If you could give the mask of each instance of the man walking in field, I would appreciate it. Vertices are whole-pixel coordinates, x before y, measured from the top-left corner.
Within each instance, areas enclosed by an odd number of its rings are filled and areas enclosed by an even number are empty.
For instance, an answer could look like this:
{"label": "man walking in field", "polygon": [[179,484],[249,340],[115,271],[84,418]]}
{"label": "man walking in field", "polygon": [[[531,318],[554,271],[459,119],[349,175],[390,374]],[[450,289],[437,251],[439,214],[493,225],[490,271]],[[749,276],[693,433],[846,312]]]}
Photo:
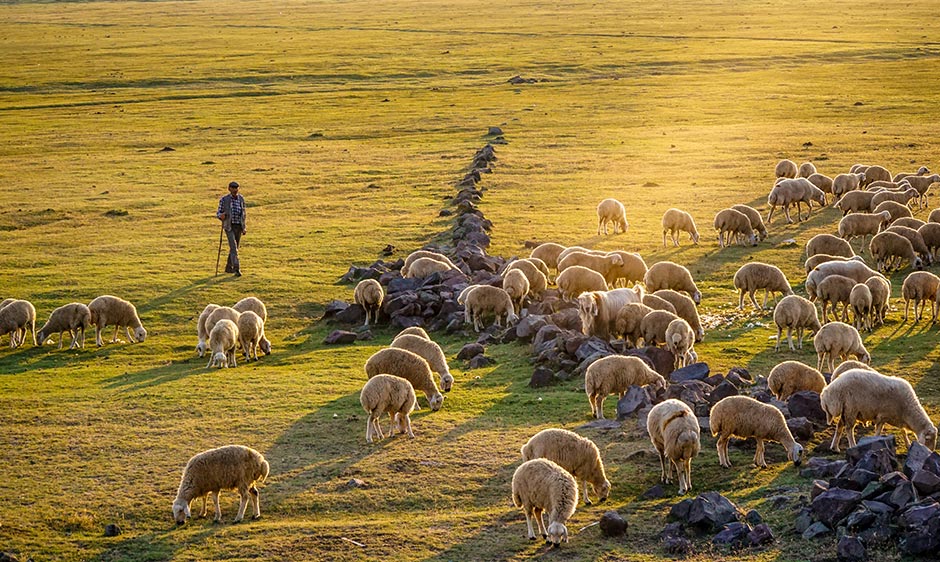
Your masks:
{"label": "man walking in field", "polygon": [[222,227],[226,234],[230,249],[225,270],[228,273],[234,273],[236,277],[241,275],[238,249],[242,235],[246,233],[246,221],[247,217],[245,200],[238,192],[240,186],[237,182],[233,181],[228,184],[229,193],[221,198],[218,207],[217,216],[222,222]]}

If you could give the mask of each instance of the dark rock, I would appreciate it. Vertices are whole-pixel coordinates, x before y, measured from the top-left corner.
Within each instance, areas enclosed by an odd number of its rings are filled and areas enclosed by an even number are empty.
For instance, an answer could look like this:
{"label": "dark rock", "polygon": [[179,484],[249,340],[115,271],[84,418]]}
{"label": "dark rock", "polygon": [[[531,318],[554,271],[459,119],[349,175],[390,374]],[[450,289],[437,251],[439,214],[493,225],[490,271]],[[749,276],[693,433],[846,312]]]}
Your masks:
{"label": "dark rock", "polygon": [[713,387],[714,387],[725,381],[724,375],[718,374],[710,375],[701,381]]}
{"label": "dark rock", "polygon": [[325,306],[323,318],[330,318],[334,316],[338,313],[344,310],[350,306],[350,304],[340,300],[332,300]]}
{"label": "dark rock", "polygon": [[356,283],[359,281],[366,279],[374,279],[378,280],[385,271],[382,271],[378,268],[374,267],[362,268],[363,267],[350,266],[349,270],[340,278],[340,282],[347,283]]}
{"label": "dark rock", "polygon": [[856,468],[849,477],[850,480],[856,484],[859,490],[863,489],[870,483],[879,479],[880,475],[871,471],[861,468]]}
{"label": "dark rock", "polygon": [[599,526],[603,534],[608,537],[617,537],[622,535],[626,532],[628,525],[627,521],[616,511],[611,510],[604,513],[600,520]]}
{"label": "dark rock", "polygon": [[481,355],[485,353],[485,347],[478,343],[470,343],[463,346],[456,356],[457,360],[468,360],[478,355]]}
{"label": "dark rock", "polygon": [[861,492],[862,498],[864,500],[870,500],[880,495],[890,489],[880,482],[869,482]]}
{"label": "dark rock", "polygon": [[357,341],[368,341],[373,340],[374,336],[371,330],[367,329],[361,331],[357,331]]}
{"label": "dark rock", "polygon": [[940,491],[940,478],[932,473],[925,470],[917,471],[911,479],[911,482],[919,493],[923,495],[929,495]]}
{"label": "dark rock", "polygon": [[642,499],[657,499],[661,498],[665,496],[665,491],[661,485],[657,484],[645,491],[640,497]]}
{"label": "dark rock", "polygon": [[802,534],[814,523],[811,508],[805,506],[797,515],[794,522],[794,529],[798,534]]}
{"label": "dark rock", "polygon": [[897,467],[896,457],[893,452],[886,449],[879,449],[866,452],[863,456],[854,463],[855,467],[860,468],[874,472],[880,475],[887,474],[896,471]]}
{"label": "dark rock", "polygon": [[831,529],[821,522],[816,522],[809,526],[802,534],[803,539],[810,540],[827,534],[831,532]]}
{"label": "dark rock", "polygon": [[903,509],[915,500],[916,496],[914,488],[912,484],[908,482],[901,484],[895,488],[888,498],[888,503],[900,509]]}
{"label": "dark rock", "polygon": [[842,460],[834,461],[819,457],[812,457],[806,461],[804,467],[800,472],[801,476],[816,478],[828,478],[835,475],[845,466],[847,466],[847,462]]}
{"label": "dark rock", "polygon": [[763,403],[770,403],[774,401],[774,396],[768,391],[764,390],[760,390],[755,392],[750,396],[756,400]]}
{"label": "dark rock", "polygon": [[877,514],[865,508],[860,508],[849,515],[845,520],[845,524],[848,530],[852,532],[862,531],[868,529],[877,520]]}
{"label": "dark rock", "polygon": [[483,355],[477,355],[470,359],[469,364],[469,369],[477,369],[487,367],[492,365],[496,363],[496,361],[490,357]]}
{"label": "dark rock", "polygon": [[820,398],[818,393],[811,391],[801,391],[795,393],[788,398],[787,403],[788,408],[792,417],[804,417],[815,423],[823,426],[827,424],[827,417],[820,404]]}
{"label": "dark rock", "polygon": [[866,549],[864,544],[860,538],[853,536],[843,536],[839,541],[837,547],[837,557],[840,562],[861,562],[867,559]]}
{"label": "dark rock", "polygon": [[353,478],[346,482],[347,483],[343,486],[348,489],[361,488],[366,488],[369,486],[362,480],[357,478]]}
{"label": "dark rock", "polygon": [[[0,562],[19,562],[19,559],[14,554],[6,552],[0,552]],[[31,557],[29,560],[32,561]]]}
{"label": "dark rock", "polygon": [[747,381],[754,381],[753,377],[746,368],[740,367],[732,367],[728,372],[726,376],[730,376],[735,375]]}
{"label": "dark rock", "polygon": [[703,362],[698,362],[676,370],[669,374],[668,380],[674,383],[678,383],[689,380],[704,380],[709,374],[710,370],[708,365]]}
{"label": "dark rock", "polygon": [[940,515],[940,505],[935,501],[925,505],[913,505],[906,509],[899,517],[898,522],[901,527],[908,528],[916,528],[924,526],[932,518]]}
{"label": "dark rock", "polygon": [[[590,337],[582,334],[570,331],[566,331],[560,339],[559,343],[562,351],[571,356],[575,357],[579,361],[581,361],[585,358],[576,357],[576,353],[581,346],[590,339]],[[592,352],[587,355],[589,356],[594,353]]]}
{"label": "dark rock", "polygon": [[530,342],[535,336],[541,328],[548,324],[545,315],[530,314],[519,321],[515,327],[515,332],[518,339],[524,342]]}
{"label": "dark rock", "polygon": [[556,338],[563,333],[562,329],[554,325],[550,324],[544,326],[538,330],[534,339],[533,340],[533,348],[538,353],[544,348],[548,342],[554,342]]}
{"label": "dark rock", "polygon": [[835,528],[837,524],[854,510],[861,500],[861,494],[857,491],[838,488],[830,488],[830,489],[816,497],[811,504],[815,517],[830,528]]}
{"label": "dark rock", "polygon": [[529,384],[530,388],[539,388],[551,385],[554,381],[554,374],[552,370],[542,367],[537,367],[532,374]]}
{"label": "dark rock", "polygon": [[617,419],[621,421],[632,416],[641,409],[652,405],[649,395],[642,387],[631,385],[623,397],[617,403]]}
{"label": "dark rock", "polygon": [[688,538],[680,536],[671,536],[663,539],[663,546],[666,553],[679,556],[687,556],[691,554],[693,550],[693,544]]}
{"label": "dark rock", "polygon": [[411,327],[424,327],[424,320],[421,316],[407,315],[396,315],[392,317],[391,326],[399,330]]}
{"label": "dark rock", "polygon": [[120,535],[122,531],[120,527],[116,524],[111,524],[105,525],[104,532],[104,537],[114,537]]}
{"label": "dark rock", "polygon": [[748,539],[750,546],[755,547],[760,546],[774,542],[775,538],[769,526],[765,523],[761,523],[756,525],[748,535]]}
{"label": "dark rock", "polygon": [[928,448],[916,441],[914,441],[909,449],[903,465],[903,471],[909,478],[913,476],[915,472],[922,470],[925,462],[932,453]]}
{"label": "dark rock", "polygon": [[887,504],[875,501],[866,500],[861,503],[865,508],[877,514],[889,514],[893,512],[894,508]]}
{"label": "dark rock", "polygon": [[718,533],[712,539],[713,544],[735,547],[743,546],[748,540],[748,536],[751,531],[750,527],[745,523],[737,522],[733,522],[728,524]]}
{"label": "dark rock", "polygon": [[740,521],[741,517],[739,510],[732,502],[717,492],[707,492],[700,495],[693,500],[689,509],[688,520],[689,525],[704,532],[713,533],[720,530],[729,523]]}
{"label": "dark rock", "polygon": [[589,429],[612,430],[616,430],[621,428],[621,423],[615,420],[605,419],[596,419],[578,427],[578,429]]}
{"label": "dark rock", "polygon": [[354,304],[337,313],[334,317],[335,321],[340,323],[353,325],[362,325],[366,318],[365,308],[358,304]]}
{"label": "dark rock", "polygon": [[693,500],[691,499],[684,499],[671,507],[668,515],[668,519],[676,521],[683,524],[688,524],[689,514]]}
{"label": "dark rock", "polygon": [[657,347],[648,346],[637,350],[633,350],[627,355],[639,355],[647,357],[651,363],[654,370],[664,377],[668,377],[673,370],[675,362],[674,354],[664,349]]}
{"label": "dark rock", "polygon": [[940,476],[940,455],[936,452],[932,452],[925,461],[922,468],[936,475]]}
{"label": "dark rock", "polygon": [[795,439],[802,442],[805,442],[813,438],[814,433],[814,428],[812,423],[805,417],[793,417],[787,420],[787,425]]}
{"label": "dark rock", "polygon": [[603,353],[609,355],[614,353],[614,351],[608,343],[596,337],[591,337],[580,345],[574,355],[579,361],[583,361],[589,357],[597,353]]}
{"label": "dark rock", "polygon": [[404,278],[400,276],[391,280],[390,280],[387,286],[386,291],[388,295],[405,292],[415,291],[423,285],[423,280],[419,278]]}
{"label": "dark rock", "polygon": [[751,509],[745,516],[745,521],[753,527],[755,527],[763,523],[763,519],[757,510]]}
{"label": "dark rock", "polygon": [[909,482],[908,478],[904,474],[900,472],[895,471],[884,475],[880,478],[880,482],[884,484],[889,488],[893,489],[899,486],[904,483]]}
{"label": "dark rock", "polygon": [[726,375],[725,379],[732,384],[737,388],[743,388],[749,386],[754,383],[750,381],[743,378],[736,373],[731,372]]}
{"label": "dark rock", "polygon": [[918,527],[908,529],[903,533],[899,544],[900,550],[904,553],[914,555],[930,555],[935,556],[940,549],[940,516],[934,516]]}
{"label": "dark rock", "polygon": [[566,330],[570,330],[574,332],[581,333],[582,327],[580,317],[576,308],[567,308],[554,313],[549,317],[552,324]]}
{"label": "dark rock", "polygon": [[323,342],[325,344],[346,344],[355,342],[357,338],[357,334],[353,332],[341,330],[335,330],[326,337]]}
{"label": "dark rock", "polygon": [[722,399],[730,396],[734,396],[738,394],[738,390],[736,386],[729,381],[725,380],[712,390],[707,397],[709,404],[713,405]]}
{"label": "dark rock", "polygon": [[892,457],[896,462],[896,443],[893,435],[884,435],[880,436],[875,436],[865,437],[858,440],[856,446],[846,450],[846,459],[852,464],[857,464],[866,453],[884,449],[889,451]]}
{"label": "dark rock", "polygon": [[811,488],[810,497],[811,501],[816,499],[820,495],[825,492],[829,490],[829,483],[826,481],[817,479],[813,481],[812,490]]}

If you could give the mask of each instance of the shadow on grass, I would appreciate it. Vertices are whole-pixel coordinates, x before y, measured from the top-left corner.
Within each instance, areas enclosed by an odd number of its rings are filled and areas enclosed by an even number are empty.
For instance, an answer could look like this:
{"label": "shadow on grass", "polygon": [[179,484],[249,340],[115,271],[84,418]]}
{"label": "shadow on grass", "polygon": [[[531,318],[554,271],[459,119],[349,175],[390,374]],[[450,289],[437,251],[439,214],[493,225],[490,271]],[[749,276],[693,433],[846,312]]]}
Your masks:
{"label": "shadow on grass", "polygon": [[208,540],[213,536],[225,530],[226,525],[215,525],[210,523],[195,533],[185,533],[193,527],[189,525],[169,528],[168,531],[147,533],[127,538],[111,545],[92,560],[102,562],[133,560],[136,562],[163,561],[172,559],[176,553],[189,549]]}

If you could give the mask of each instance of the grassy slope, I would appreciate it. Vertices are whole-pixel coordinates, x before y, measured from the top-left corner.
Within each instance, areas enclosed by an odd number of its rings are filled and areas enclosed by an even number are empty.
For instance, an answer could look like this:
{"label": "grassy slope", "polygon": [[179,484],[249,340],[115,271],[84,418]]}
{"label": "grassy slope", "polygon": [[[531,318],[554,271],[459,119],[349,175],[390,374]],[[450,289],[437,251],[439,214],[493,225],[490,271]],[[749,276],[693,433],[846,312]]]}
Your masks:
{"label": "grassy slope", "polygon": [[[648,262],[669,258],[689,265],[704,289],[703,312],[731,318],[729,276],[745,258],[778,263],[799,283],[802,243],[814,232],[831,231],[838,214],[827,209],[799,227],[774,223],[769,245],[718,252],[707,233],[701,246],[662,249],[658,218],[669,205],[691,210],[706,234],[715,210],[736,202],[762,203],[776,159],[812,160],[831,176],[857,162],[879,162],[894,170],[936,167],[932,135],[938,104],[930,76],[938,54],[932,5],[921,1],[897,10],[854,3],[679,2],[653,9],[642,2],[505,2],[490,6],[451,2],[345,2],[232,4],[220,2],[21,4],[0,6],[0,51],[10,55],[0,74],[0,296],[29,298],[43,321],[54,307],[111,291],[135,302],[152,337],[143,345],[114,345],[78,352],[26,349],[0,352],[0,415],[7,469],[0,491],[8,501],[0,522],[2,548],[41,558],[114,560],[281,559],[523,559],[544,550],[525,541],[523,517],[509,505],[508,483],[522,442],[541,427],[579,427],[588,411],[575,382],[538,392],[526,388],[530,368],[523,347],[492,348],[498,367],[458,374],[458,384],[440,413],[415,415],[417,438],[365,446],[358,396],[364,359],[391,336],[343,349],[319,344],[329,328],[315,323],[324,302],[352,294],[335,281],[351,263],[369,264],[387,242],[409,251],[447,226],[436,214],[488,127],[500,124],[508,136],[482,208],[494,224],[492,253],[517,255],[528,238],[642,251]],[[273,476],[262,492],[265,518],[252,524],[215,526],[202,520],[173,530],[168,513],[181,466],[193,452],[228,442],[249,443],[269,456]],[[642,433],[629,421],[622,432],[587,432],[602,447],[614,487],[611,504],[636,523],[628,541],[604,541],[590,528],[551,558],[574,560],[662,557],[655,538],[672,498],[645,503],[634,498],[655,482],[658,466]],[[232,303],[248,293],[263,297],[272,313],[267,330],[276,352],[258,364],[208,373],[194,353],[193,317],[207,302]],[[734,471],[718,471],[710,437],[694,470],[697,489],[716,489],[764,513],[782,540],[759,557],[795,560],[829,555],[791,536],[788,510],[772,510],[763,503],[783,487],[805,486],[775,448],[768,453],[777,463],[764,472],[748,468],[746,454],[736,454]],[[866,339],[878,365],[909,377],[935,417],[940,405],[934,331],[891,323]],[[698,352],[717,371],[739,364],[761,374],[782,357],[813,361],[813,352],[774,354],[768,347],[770,317],[749,313],[710,333]],[[212,211],[228,180],[238,178],[252,207],[241,280],[212,276],[218,232]],[[630,234],[601,240],[593,235],[595,202],[608,195],[629,202]],[[569,527],[577,529],[595,520],[602,508],[580,508]],[[542,81],[514,87],[505,80],[518,73]],[[120,522],[123,535],[104,539],[102,527]],[[229,493],[222,502],[227,521],[235,511]],[[344,488],[352,476],[368,483],[365,489]],[[450,355],[466,338],[445,340]]]}

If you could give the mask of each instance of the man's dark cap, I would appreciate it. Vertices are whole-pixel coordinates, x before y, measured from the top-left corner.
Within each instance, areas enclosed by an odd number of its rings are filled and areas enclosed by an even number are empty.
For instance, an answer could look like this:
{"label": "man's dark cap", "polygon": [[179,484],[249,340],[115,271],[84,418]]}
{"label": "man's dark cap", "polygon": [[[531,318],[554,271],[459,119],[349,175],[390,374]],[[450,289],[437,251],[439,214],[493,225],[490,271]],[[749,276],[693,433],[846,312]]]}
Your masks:
{"label": "man's dark cap", "polygon": [[233,181],[229,183],[228,187],[231,188],[239,188],[239,186],[238,182],[234,181]]}

